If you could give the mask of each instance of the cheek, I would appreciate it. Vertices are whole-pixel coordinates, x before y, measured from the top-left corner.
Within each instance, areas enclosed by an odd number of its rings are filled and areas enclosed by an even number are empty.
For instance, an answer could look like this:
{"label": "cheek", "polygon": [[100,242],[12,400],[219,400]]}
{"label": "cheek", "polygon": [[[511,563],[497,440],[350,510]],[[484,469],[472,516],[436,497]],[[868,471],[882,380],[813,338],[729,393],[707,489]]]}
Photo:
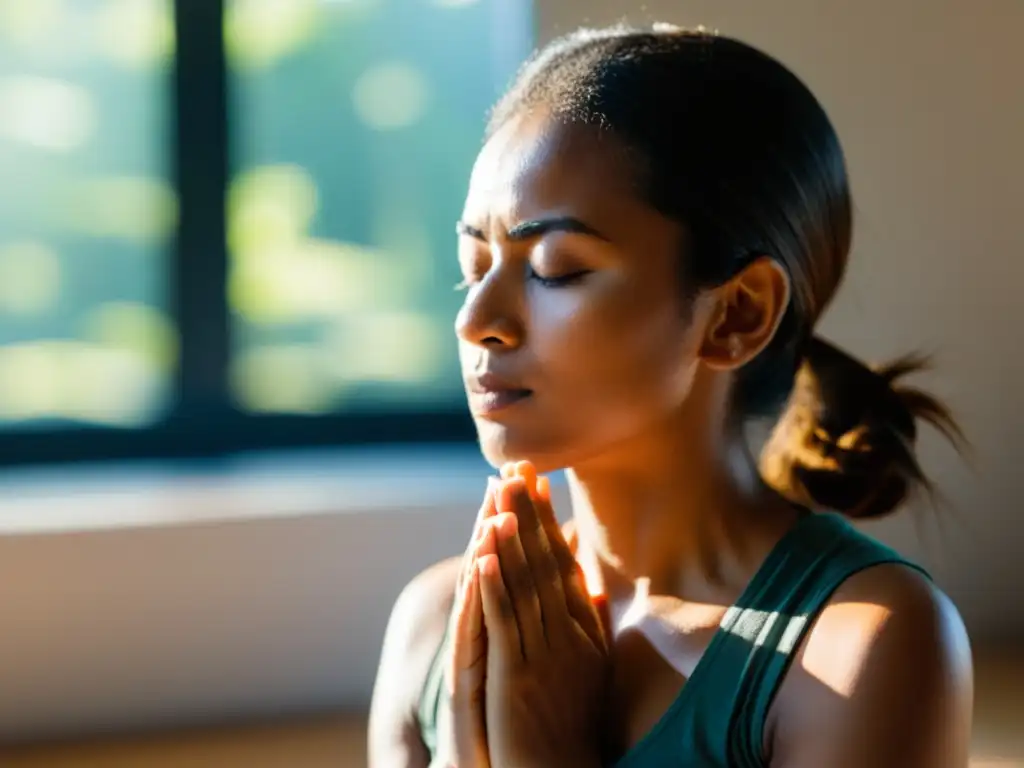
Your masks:
{"label": "cheek", "polygon": [[575,414],[581,420],[593,419],[600,411],[602,421],[614,421],[617,415],[629,422],[676,406],[685,395],[695,367],[697,344],[675,298],[657,291],[619,288],[587,296],[581,293],[576,301],[557,306],[554,297],[546,308],[541,301],[535,314],[531,347],[543,364],[545,383],[558,398],[565,415]]}

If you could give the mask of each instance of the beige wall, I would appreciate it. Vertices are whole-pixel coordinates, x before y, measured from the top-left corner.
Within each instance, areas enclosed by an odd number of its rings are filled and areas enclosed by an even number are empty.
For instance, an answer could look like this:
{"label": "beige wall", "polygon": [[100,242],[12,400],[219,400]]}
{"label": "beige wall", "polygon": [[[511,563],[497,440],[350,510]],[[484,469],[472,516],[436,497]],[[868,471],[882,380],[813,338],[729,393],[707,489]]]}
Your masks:
{"label": "beige wall", "polygon": [[[480,460],[468,451],[407,457],[407,463],[363,451],[361,466],[344,457],[286,467],[250,466],[220,479],[138,475],[86,480],[78,493],[64,472],[0,488],[0,639],[0,740],[67,732],[214,720],[340,705],[365,707],[388,608],[403,580],[434,558],[459,549],[482,489]],[[876,530],[909,553],[923,556],[959,604],[976,637],[1024,637],[1024,596],[1017,579],[1024,546],[1024,522],[1021,518],[1024,364],[1013,336],[1024,279],[1024,44],[1024,3],[1019,0],[731,0],[679,2],[648,0],[643,17],[710,26],[759,44],[793,66],[819,94],[834,118],[847,150],[859,209],[856,250],[850,277],[824,327],[834,339],[873,359],[919,347],[938,352],[940,369],[927,383],[949,399],[978,448],[974,474],[929,435],[924,442],[925,464],[949,499],[952,514],[945,538],[922,548],[910,514]],[[543,38],[584,22],[613,22],[635,5],[621,0],[541,1],[540,20]],[[132,519],[129,526],[109,525],[116,509]],[[64,500],[48,497],[46,487],[59,487]],[[936,529],[921,509],[924,531]]]}
{"label": "beige wall", "polygon": [[978,632],[1024,632],[1024,592],[1019,589],[1024,541],[1024,455],[1024,357],[1021,353],[1019,309],[1024,287],[1024,19],[1024,3],[1014,0],[651,0],[640,5],[622,0],[542,1],[538,10],[545,39],[581,24],[664,21],[690,26],[701,24],[758,45],[793,68],[819,96],[836,125],[847,154],[856,201],[855,249],[848,278],[822,330],[854,352],[874,360],[916,349],[936,352],[937,372],[920,380],[948,399],[978,449],[973,473],[929,433],[921,447],[927,466],[948,498],[952,514],[942,541],[927,509],[921,509],[929,548],[922,551],[911,514],[875,529],[906,551],[924,556]]}

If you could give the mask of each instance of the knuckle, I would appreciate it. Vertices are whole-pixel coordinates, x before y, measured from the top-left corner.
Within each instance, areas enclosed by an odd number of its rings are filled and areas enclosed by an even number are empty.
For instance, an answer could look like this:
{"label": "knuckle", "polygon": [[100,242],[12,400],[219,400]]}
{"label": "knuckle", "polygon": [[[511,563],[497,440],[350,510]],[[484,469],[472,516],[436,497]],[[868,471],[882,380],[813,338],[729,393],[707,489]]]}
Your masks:
{"label": "knuckle", "polygon": [[515,616],[514,608],[511,600],[507,594],[502,594],[497,601],[497,606],[500,617],[504,620],[514,620]]}
{"label": "knuckle", "polygon": [[541,581],[541,583],[553,585],[557,589],[561,590],[561,568],[557,560],[548,552],[541,557],[536,565],[538,577]]}
{"label": "knuckle", "polygon": [[519,568],[513,570],[508,577],[508,582],[509,588],[513,595],[520,599],[527,599],[534,591],[534,585],[532,576],[529,570],[525,568]]}

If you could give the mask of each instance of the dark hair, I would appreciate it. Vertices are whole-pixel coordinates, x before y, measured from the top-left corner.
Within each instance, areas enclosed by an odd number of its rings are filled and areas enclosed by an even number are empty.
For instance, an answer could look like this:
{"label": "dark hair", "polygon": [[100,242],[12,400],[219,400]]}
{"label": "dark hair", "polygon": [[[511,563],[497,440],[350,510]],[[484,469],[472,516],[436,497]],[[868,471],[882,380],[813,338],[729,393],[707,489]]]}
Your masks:
{"label": "dark hair", "polygon": [[[659,25],[648,31],[622,27],[579,31],[552,42],[525,63],[512,86],[491,113],[488,137],[516,115],[537,108],[560,120],[612,135],[635,165],[639,194],[660,212],[684,225],[687,238],[681,269],[682,284],[694,292],[727,281],[758,257],[770,255],[788,271],[792,300],[769,346],[737,374],[734,395],[737,412],[744,417],[774,415],[792,391],[791,400],[761,458],[766,481],[795,501],[859,516],[878,516],[892,510],[915,484],[926,483],[912,452],[916,417],[924,417],[952,436],[960,435],[944,406],[920,391],[894,388],[894,380],[920,367],[912,358],[875,371],[812,335],[813,328],[835,293],[844,273],[851,244],[852,208],[844,156],[836,133],[822,106],[806,86],[781,63],[747,44],[700,29],[691,31]],[[797,437],[796,422],[811,438]]]}

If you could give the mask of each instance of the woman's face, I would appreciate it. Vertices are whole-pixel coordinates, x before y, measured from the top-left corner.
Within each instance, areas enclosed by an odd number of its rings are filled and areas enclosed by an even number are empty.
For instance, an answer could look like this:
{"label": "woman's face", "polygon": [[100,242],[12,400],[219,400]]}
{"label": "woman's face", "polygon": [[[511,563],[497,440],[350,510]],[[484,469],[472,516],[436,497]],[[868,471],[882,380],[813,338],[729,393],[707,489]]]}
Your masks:
{"label": "woman's face", "polygon": [[459,261],[468,289],[456,325],[469,404],[485,456],[493,464],[529,458],[542,471],[551,471],[597,455],[615,443],[634,437],[678,409],[686,398],[698,366],[702,304],[683,306],[679,268],[683,237],[682,228],[647,205],[632,191],[628,165],[610,138],[534,115],[511,121],[491,138],[476,161],[459,229]]}

